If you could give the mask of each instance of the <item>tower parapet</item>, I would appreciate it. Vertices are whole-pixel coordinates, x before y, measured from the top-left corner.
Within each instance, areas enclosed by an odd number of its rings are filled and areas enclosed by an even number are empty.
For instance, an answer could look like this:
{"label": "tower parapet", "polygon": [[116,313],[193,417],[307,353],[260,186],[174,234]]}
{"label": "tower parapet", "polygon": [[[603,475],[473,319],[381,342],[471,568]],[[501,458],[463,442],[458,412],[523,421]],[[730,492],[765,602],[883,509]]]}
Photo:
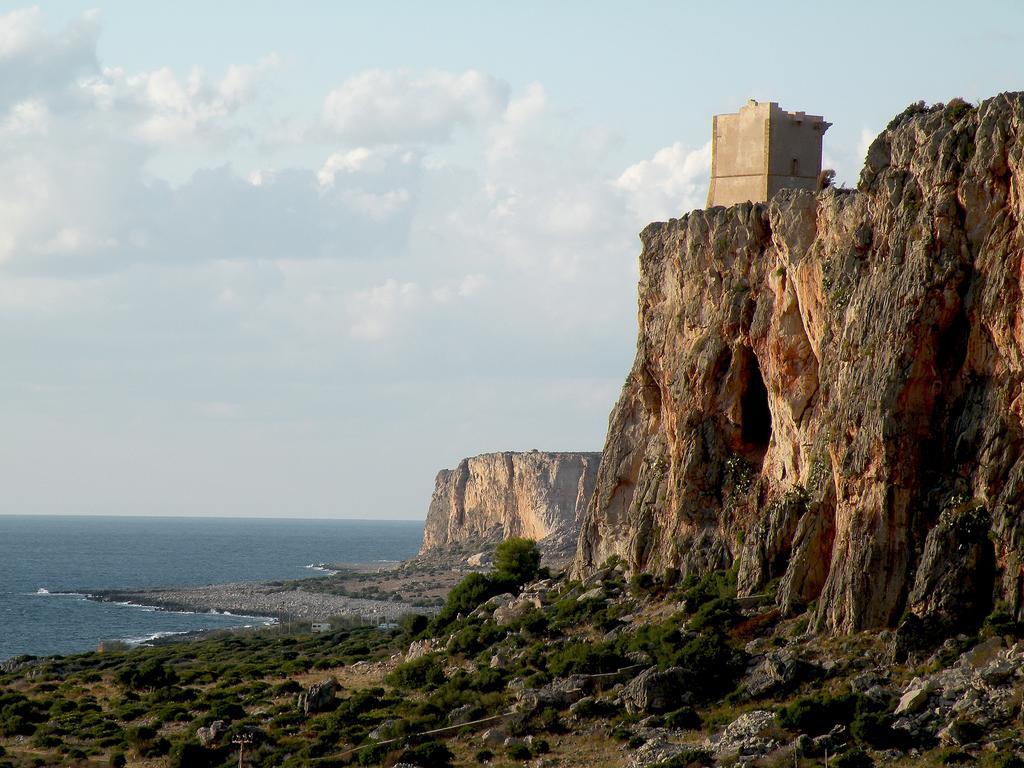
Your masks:
{"label": "tower parapet", "polygon": [[782,188],[816,189],[822,162],[822,143],[824,134],[830,125],[822,116],[782,110],[776,102],[750,101],[736,113],[716,115],[713,119],[712,162],[711,177],[707,206],[727,206],[746,201],[765,202]]}

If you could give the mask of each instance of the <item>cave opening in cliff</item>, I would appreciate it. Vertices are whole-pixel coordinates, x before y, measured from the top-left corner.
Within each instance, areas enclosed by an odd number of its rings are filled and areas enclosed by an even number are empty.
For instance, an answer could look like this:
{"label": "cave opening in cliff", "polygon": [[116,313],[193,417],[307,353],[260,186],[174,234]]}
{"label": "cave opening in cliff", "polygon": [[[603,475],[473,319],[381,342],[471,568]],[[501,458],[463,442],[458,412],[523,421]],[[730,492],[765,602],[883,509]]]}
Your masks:
{"label": "cave opening in cliff", "polygon": [[743,392],[741,400],[741,432],[743,441],[752,448],[762,453],[767,449],[771,436],[772,420],[767,391],[756,355],[749,354],[744,356],[746,367]]}

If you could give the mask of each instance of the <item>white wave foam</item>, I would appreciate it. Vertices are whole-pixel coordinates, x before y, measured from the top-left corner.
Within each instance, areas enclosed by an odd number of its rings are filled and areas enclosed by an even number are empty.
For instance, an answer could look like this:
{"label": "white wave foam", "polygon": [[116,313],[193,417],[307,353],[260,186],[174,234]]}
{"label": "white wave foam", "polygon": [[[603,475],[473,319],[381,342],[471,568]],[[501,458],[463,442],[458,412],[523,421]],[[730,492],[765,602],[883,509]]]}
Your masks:
{"label": "white wave foam", "polygon": [[31,594],[38,596],[59,597],[72,597],[80,599],[86,599],[90,596],[84,593],[76,592],[63,592],[59,591],[53,592],[43,587],[39,587],[36,592]]}
{"label": "white wave foam", "polygon": [[142,645],[164,637],[186,634],[191,630],[180,630],[178,631],[159,631],[143,637],[126,638],[122,638],[122,641],[130,645]]}
{"label": "white wave foam", "polygon": [[321,563],[315,564],[311,563],[304,566],[304,568],[324,573],[328,575],[335,575],[339,573],[339,571],[328,568],[325,563]]}

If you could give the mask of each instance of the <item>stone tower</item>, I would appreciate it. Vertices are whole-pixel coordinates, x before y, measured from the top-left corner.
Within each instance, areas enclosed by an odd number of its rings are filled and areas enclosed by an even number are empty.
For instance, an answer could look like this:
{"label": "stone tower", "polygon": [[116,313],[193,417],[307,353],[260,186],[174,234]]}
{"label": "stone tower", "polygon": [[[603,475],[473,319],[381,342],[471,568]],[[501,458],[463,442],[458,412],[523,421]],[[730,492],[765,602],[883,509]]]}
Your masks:
{"label": "stone tower", "polygon": [[821,116],[783,110],[774,102],[760,103],[751,99],[738,113],[713,116],[713,129],[711,178],[707,206],[727,206],[746,201],[765,202],[781,188],[816,189],[818,176],[821,170],[823,135],[830,125]]}

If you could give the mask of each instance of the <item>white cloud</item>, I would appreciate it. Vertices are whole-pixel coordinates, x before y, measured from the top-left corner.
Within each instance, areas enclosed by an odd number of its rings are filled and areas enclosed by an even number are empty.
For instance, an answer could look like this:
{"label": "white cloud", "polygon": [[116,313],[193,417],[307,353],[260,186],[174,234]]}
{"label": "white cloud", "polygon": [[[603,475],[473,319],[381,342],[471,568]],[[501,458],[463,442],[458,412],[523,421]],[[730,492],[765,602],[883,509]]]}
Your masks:
{"label": "white cloud", "polygon": [[272,53],[254,65],[232,65],[218,83],[196,66],[183,78],[167,66],[150,72],[128,73],[120,68],[110,67],[95,76],[84,79],[78,84],[82,93],[98,110],[119,112],[129,120],[135,137],[144,142],[155,145],[169,145],[195,141],[223,134],[230,127],[226,120],[254,96],[257,83],[279,66],[279,58]]}
{"label": "white cloud", "polygon": [[399,152],[392,148],[377,148],[357,147],[348,151],[332,153],[323,164],[317,174],[321,186],[326,187],[333,186],[337,174],[382,173],[395,161],[405,165],[412,165],[418,163],[418,156],[412,152]]}
{"label": "white cloud", "polygon": [[[69,412],[94,415],[102,436],[131,407],[152,414],[156,427],[172,431],[199,419],[229,431],[249,423],[261,439],[277,429],[331,436],[340,455],[364,455],[346,435],[356,429],[371,443],[378,429],[400,437],[413,420],[423,435],[455,421],[452,432],[494,441],[480,449],[512,447],[501,429],[523,430],[569,418],[598,431],[631,355],[634,340],[637,231],[647,210],[684,203],[693,162],[687,152],[665,151],[625,171],[610,161],[608,132],[579,122],[536,83],[513,92],[500,80],[480,73],[370,72],[355,75],[289,125],[328,125],[332,131],[288,131],[307,143],[264,154],[265,137],[280,125],[280,107],[263,112],[269,92],[263,84],[277,59],[220,72],[163,68],[139,72],[95,62],[95,42],[79,44],[74,59],[57,55],[77,33],[50,35],[40,26],[30,46],[11,43],[11,72],[0,69],[0,340],[9,361],[4,386],[19,392],[51,392],[55,381],[67,387]],[[591,398],[572,395],[577,381],[600,382]],[[23,87],[1,90],[24,73],[46,71]],[[160,177],[160,163],[182,168],[172,182]],[[37,415],[54,404],[38,401],[16,412]],[[146,445],[161,445],[155,432],[145,432]],[[60,60],[67,66],[40,68],[37,63]],[[644,199],[648,181],[658,192]]]}
{"label": "white cloud", "polygon": [[351,77],[326,96],[323,109],[323,121],[326,128],[339,138],[350,143],[372,145],[417,142],[437,143],[447,141],[457,127],[482,123],[500,116],[508,103],[509,86],[500,80],[473,70],[460,73],[437,71],[417,73],[406,70],[371,70]]}
{"label": "white cloud", "polygon": [[96,52],[99,18],[97,12],[87,12],[55,34],[47,31],[43,14],[37,6],[13,11],[0,15],[0,109],[29,98],[48,100],[73,100],[75,78],[92,75],[98,71]]}
{"label": "white cloud", "polygon": [[45,102],[40,99],[28,99],[12,106],[8,114],[0,124],[0,136],[7,134],[24,136],[29,135],[40,136],[48,132],[51,117],[49,109]]}
{"label": "white cloud", "polygon": [[629,206],[634,213],[638,222],[676,218],[688,211],[705,205],[710,168],[711,142],[698,149],[689,149],[677,142],[659,150],[650,159],[641,161],[627,168],[613,184],[626,194]]}
{"label": "white cloud", "polygon": [[411,195],[408,190],[400,188],[377,193],[359,189],[350,189],[342,191],[340,195],[350,209],[372,220],[381,221],[391,218],[402,211],[410,203]]}
{"label": "white cloud", "polygon": [[394,333],[409,313],[419,305],[421,298],[420,288],[414,283],[389,279],[383,283],[364,291],[357,292],[350,297],[348,303],[348,310],[351,320],[350,333],[354,338],[365,341],[378,341]]}
{"label": "white cloud", "polygon": [[10,58],[26,52],[43,37],[43,18],[39,7],[33,7],[15,10],[4,15],[0,16],[0,59]]}

